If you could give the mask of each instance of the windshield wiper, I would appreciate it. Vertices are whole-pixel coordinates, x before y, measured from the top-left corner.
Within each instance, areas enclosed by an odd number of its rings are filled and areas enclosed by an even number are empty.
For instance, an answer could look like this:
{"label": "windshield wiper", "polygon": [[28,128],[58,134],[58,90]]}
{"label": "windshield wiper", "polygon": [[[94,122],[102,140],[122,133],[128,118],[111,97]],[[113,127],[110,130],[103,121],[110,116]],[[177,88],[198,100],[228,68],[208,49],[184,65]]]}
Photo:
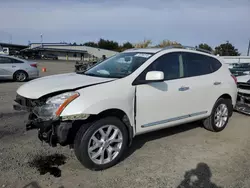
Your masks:
{"label": "windshield wiper", "polygon": [[95,76],[100,77],[98,75],[91,73],[83,73],[84,75],[91,76]]}
{"label": "windshield wiper", "polygon": [[99,77],[104,78],[122,78],[125,76],[113,75],[103,75],[99,74],[98,76],[98,74],[90,73],[86,73],[82,72],[84,73],[79,73],[81,74],[89,76]]}

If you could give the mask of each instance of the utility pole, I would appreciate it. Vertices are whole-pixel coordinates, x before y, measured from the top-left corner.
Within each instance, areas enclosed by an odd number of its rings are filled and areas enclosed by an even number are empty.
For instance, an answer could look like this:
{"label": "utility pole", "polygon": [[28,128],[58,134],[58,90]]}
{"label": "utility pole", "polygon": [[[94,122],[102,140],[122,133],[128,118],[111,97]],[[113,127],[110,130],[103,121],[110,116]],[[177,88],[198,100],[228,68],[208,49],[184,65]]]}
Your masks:
{"label": "utility pole", "polygon": [[43,47],[43,34],[39,35],[41,36],[41,47]]}
{"label": "utility pole", "polygon": [[10,34],[10,44],[12,44],[12,34]]}
{"label": "utility pole", "polygon": [[228,47],[229,41],[226,41],[226,52],[227,56],[230,56],[229,53]]}
{"label": "utility pole", "polygon": [[249,38],[249,43],[248,47],[247,56],[249,56],[250,48],[250,40]]}

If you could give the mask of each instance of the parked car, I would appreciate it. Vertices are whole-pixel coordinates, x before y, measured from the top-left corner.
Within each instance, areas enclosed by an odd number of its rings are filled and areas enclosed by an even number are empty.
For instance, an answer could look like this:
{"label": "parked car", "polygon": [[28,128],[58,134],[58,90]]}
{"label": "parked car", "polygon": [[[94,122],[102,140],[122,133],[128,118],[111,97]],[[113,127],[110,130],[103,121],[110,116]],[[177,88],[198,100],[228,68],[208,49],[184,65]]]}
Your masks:
{"label": "parked car", "polygon": [[42,57],[40,54],[39,54],[31,54],[26,58],[29,59],[34,59],[32,60],[36,59],[38,60],[43,58]]}
{"label": "parked car", "polygon": [[[79,161],[88,168],[96,170],[106,169],[116,164],[122,157],[128,146],[132,144],[133,138],[138,135],[166,128],[200,120],[206,129],[215,132],[222,131],[226,126],[236,104],[237,92],[236,78],[230,72],[227,65],[213,55],[201,52],[197,49],[188,49],[184,47],[159,49],[132,49],[122,52],[95,65],[83,73],[69,73],[40,78],[29,82],[18,88],[14,110],[26,110],[30,112],[29,120],[26,126],[27,130],[38,129],[38,138],[54,147],[58,144],[64,146],[68,145],[74,148],[75,154]],[[132,57],[129,66],[125,63],[120,63],[120,60],[127,56]]]}
{"label": "parked car", "polygon": [[42,57],[43,59],[47,59],[58,60],[58,56],[57,56],[54,54],[43,54]]}
{"label": "parked car", "polygon": [[0,55],[0,79],[12,79],[16,81],[23,82],[29,79],[33,79],[39,77],[39,71],[37,67],[37,63],[35,62],[31,62],[26,60],[11,56],[5,55]]}
{"label": "parked car", "polygon": [[75,72],[84,72],[85,71],[97,63],[97,61],[90,62],[84,61],[76,61],[75,66]]}
{"label": "parked car", "polygon": [[240,76],[248,74],[248,73],[250,70],[250,63],[237,63],[230,65],[229,68],[231,72],[234,76]]}
{"label": "parked car", "polygon": [[237,77],[237,81],[238,93],[237,102],[235,108],[238,111],[247,115],[250,115],[250,74],[246,74],[248,75],[239,76]]}

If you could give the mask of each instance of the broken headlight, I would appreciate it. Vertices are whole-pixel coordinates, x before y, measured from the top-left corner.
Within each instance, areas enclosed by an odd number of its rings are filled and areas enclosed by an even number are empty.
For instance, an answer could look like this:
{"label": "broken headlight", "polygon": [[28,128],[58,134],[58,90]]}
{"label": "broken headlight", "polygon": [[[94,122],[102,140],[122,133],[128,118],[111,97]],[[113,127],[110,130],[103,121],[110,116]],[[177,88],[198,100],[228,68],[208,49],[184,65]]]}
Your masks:
{"label": "broken headlight", "polygon": [[73,92],[68,92],[57,95],[52,97],[48,99],[44,105],[40,106],[36,106],[33,111],[39,118],[46,119],[54,119],[60,116],[61,113],[67,105],[75,99],[81,95],[77,92],[71,91]]}

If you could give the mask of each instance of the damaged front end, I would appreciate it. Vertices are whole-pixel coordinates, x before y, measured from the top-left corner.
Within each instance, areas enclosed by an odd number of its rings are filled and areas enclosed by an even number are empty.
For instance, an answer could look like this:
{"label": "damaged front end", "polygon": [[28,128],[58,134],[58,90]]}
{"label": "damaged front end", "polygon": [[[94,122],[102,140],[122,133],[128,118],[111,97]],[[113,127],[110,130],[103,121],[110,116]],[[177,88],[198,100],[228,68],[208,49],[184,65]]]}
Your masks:
{"label": "damaged front end", "polygon": [[60,116],[61,113],[68,104],[79,96],[79,93],[75,92],[67,92],[55,96],[45,97],[38,99],[30,99],[17,95],[15,100],[16,104],[12,106],[16,110],[21,111],[25,111],[29,112],[28,119],[26,123],[26,130],[38,129],[38,138],[53,147],[57,146],[57,144],[64,146],[70,144],[70,137],[75,131],[76,125],[73,129],[74,122],[78,120],[85,120],[90,116],[88,115],[82,114],[66,116]]}
{"label": "damaged front end", "polygon": [[248,83],[242,82],[238,82],[237,86],[238,88],[237,102],[235,107],[235,111],[236,110],[239,112],[243,113],[247,115],[250,115],[250,83],[246,82]]}

